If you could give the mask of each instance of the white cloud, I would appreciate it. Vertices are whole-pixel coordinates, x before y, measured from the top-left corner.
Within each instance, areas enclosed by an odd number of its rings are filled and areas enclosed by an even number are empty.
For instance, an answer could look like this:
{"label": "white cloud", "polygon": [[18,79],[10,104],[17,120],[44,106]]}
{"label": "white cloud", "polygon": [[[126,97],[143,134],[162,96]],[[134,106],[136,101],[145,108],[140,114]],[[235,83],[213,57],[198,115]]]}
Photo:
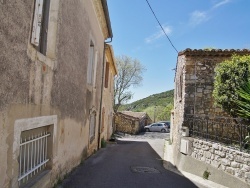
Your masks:
{"label": "white cloud", "polygon": [[164,25],[162,26],[164,30],[166,32],[164,33],[161,27],[158,27],[158,31],[145,39],[146,44],[147,43],[150,43],[164,36],[165,34],[165,33],[168,35],[170,35],[172,32],[172,30],[170,26],[164,26]]}
{"label": "white cloud", "polygon": [[208,16],[207,12],[203,11],[197,11],[197,10],[193,12],[192,11],[191,16],[189,21],[190,25],[195,26],[204,22],[208,20],[209,20],[209,16]]}
{"label": "white cloud", "polygon": [[216,0],[216,3],[209,9],[205,11],[201,11],[197,10],[191,13],[189,21],[189,25],[194,26],[196,26],[209,20],[210,19],[213,12],[216,9],[231,2],[233,0]]}
{"label": "white cloud", "polygon": [[213,6],[213,9],[217,8],[230,2],[232,0],[223,0],[217,3]]}

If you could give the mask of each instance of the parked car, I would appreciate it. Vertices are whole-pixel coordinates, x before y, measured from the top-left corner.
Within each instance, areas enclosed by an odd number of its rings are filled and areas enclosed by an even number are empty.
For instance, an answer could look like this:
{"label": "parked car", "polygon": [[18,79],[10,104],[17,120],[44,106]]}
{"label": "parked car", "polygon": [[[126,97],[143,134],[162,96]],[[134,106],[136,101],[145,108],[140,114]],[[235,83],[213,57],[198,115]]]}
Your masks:
{"label": "parked car", "polygon": [[156,123],[165,123],[168,127],[169,131],[170,129],[170,121],[160,121]]}
{"label": "parked car", "polygon": [[155,132],[169,132],[168,126],[164,123],[155,123],[148,125],[144,127],[145,131],[148,132],[150,131]]}

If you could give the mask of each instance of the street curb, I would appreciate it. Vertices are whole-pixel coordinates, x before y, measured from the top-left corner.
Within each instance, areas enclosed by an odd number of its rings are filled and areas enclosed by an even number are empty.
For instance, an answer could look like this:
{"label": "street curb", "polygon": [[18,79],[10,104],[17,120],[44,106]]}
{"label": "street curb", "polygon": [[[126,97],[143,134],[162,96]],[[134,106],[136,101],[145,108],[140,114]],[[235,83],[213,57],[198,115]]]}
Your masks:
{"label": "street curb", "polygon": [[185,177],[194,183],[197,183],[205,187],[210,188],[228,188],[228,187],[221,185],[209,180],[203,179],[203,178],[179,169],[174,165],[173,154],[173,150],[172,146],[169,142],[169,140],[166,140],[164,146],[163,163],[163,165],[165,169],[173,172]]}
{"label": "street curb", "polygon": [[178,170],[176,166],[174,165],[173,158],[173,151],[171,145],[169,144],[169,140],[166,140],[164,146],[163,161],[163,165],[165,169],[169,170],[178,174],[182,176],[183,176]]}

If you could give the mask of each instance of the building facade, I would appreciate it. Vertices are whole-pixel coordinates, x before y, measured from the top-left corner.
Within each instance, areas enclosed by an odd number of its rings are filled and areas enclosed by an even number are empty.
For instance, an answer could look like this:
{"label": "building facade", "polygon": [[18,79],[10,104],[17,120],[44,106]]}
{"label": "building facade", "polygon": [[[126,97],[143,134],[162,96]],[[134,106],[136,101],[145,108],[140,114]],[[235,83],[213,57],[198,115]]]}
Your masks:
{"label": "building facade", "polygon": [[[97,150],[100,142],[99,132],[101,124],[101,112],[102,100],[106,101],[102,93],[104,80],[102,74],[106,64],[105,53],[106,40],[113,37],[111,28],[106,0],[74,0],[70,1],[54,0],[37,0],[33,1],[0,1],[0,27],[1,31],[0,40],[0,78],[1,82],[0,87],[0,187],[18,187],[36,182],[35,186],[44,187],[51,187],[68,172],[83,160]],[[105,110],[109,112],[113,110],[108,105]]]}
{"label": "building facade", "polygon": [[102,108],[102,118],[101,123],[102,121],[100,133],[101,133],[101,139],[108,140],[109,140],[114,130],[114,122],[113,124],[114,114],[113,106],[114,104],[114,78],[117,74],[117,70],[115,62],[115,59],[112,47],[111,45],[107,45],[106,48],[106,63],[104,71],[103,93]]}
{"label": "building facade", "polygon": [[[235,158],[244,156],[246,159],[250,157],[240,152],[229,149],[223,149],[226,147],[220,145],[219,147],[217,143],[206,141],[210,138],[216,139],[220,136],[229,142],[234,139],[240,133],[234,130],[233,133],[232,129],[234,122],[228,118],[230,116],[220,108],[215,106],[212,94],[213,90],[215,72],[214,69],[220,63],[231,58],[232,54],[241,55],[250,55],[250,50],[245,49],[243,50],[195,50],[187,49],[178,53],[178,59],[176,68],[175,83],[174,106],[174,110],[172,113],[171,139],[172,143],[174,159],[174,165],[183,170],[191,172],[197,175],[201,175],[207,169],[211,170],[215,175],[217,172],[217,180],[229,185],[237,180],[220,172],[222,172],[245,179],[244,177],[248,171],[242,171],[242,166]],[[197,134],[200,139],[194,139],[188,136],[187,128],[192,129],[193,134]],[[232,167],[232,165],[237,163],[236,167]],[[230,155],[234,152],[234,156]],[[227,160],[227,164],[223,163]]]}

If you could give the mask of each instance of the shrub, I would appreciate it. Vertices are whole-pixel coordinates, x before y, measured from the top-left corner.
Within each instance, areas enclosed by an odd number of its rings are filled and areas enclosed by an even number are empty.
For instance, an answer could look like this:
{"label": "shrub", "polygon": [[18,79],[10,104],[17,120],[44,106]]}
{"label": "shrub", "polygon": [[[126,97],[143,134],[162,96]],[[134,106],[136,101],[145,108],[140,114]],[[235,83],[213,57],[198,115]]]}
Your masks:
{"label": "shrub", "polygon": [[208,180],[208,179],[211,174],[208,170],[205,170],[203,174],[203,178]]}
{"label": "shrub", "polygon": [[240,88],[248,81],[249,75],[250,56],[243,56],[233,55],[231,59],[230,60],[226,60],[223,62],[217,65],[215,69],[215,79],[214,86],[213,95],[215,102],[216,105],[221,106],[223,110],[227,112],[233,116],[236,116],[236,112],[235,110],[236,104],[235,102],[238,98],[238,94],[236,91]]}
{"label": "shrub", "polygon": [[249,81],[239,89],[235,91],[238,95],[239,96],[237,100],[235,100],[235,103],[237,107],[236,110],[236,114],[240,117],[245,118],[249,120],[250,120],[250,81]]}
{"label": "shrub", "polygon": [[103,137],[101,140],[101,148],[105,148],[107,143],[106,142]]}

